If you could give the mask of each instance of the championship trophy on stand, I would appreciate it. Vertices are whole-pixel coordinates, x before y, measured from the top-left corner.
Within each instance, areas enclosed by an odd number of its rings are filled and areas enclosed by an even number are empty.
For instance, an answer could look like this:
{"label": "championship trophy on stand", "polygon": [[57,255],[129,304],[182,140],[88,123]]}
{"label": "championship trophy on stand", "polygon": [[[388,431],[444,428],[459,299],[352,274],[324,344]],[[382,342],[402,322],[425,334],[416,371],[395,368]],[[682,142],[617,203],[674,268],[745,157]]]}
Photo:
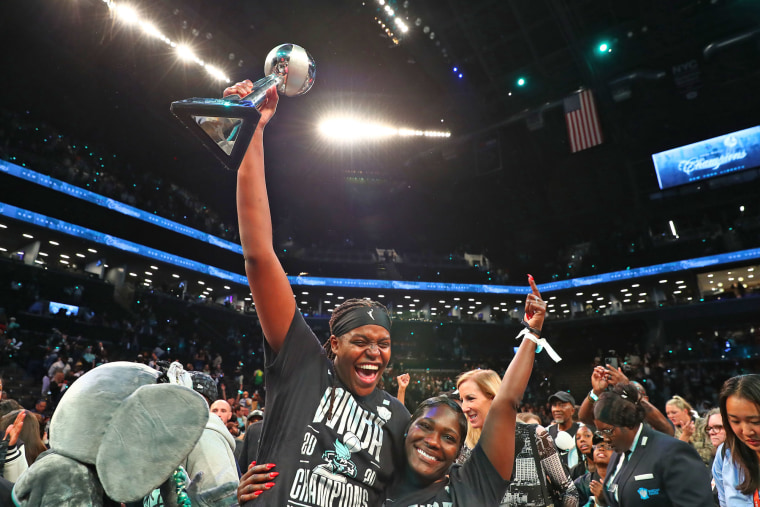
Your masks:
{"label": "championship trophy on stand", "polygon": [[267,56],[264,68],[265,77],[255,82],[251,93],[244,97],[230,95],[222,99],[210,98],[191,98],[171,103],[170,110],[229,170],[236,171],[246,150],[260,117],[259,110],[270,87],[276,86],[279,94],[291,97],[304,94],[309,91],[314,82],[316,69],[314,60],[308,52],[301,47],[294,44],[283,44],[271,50]]}

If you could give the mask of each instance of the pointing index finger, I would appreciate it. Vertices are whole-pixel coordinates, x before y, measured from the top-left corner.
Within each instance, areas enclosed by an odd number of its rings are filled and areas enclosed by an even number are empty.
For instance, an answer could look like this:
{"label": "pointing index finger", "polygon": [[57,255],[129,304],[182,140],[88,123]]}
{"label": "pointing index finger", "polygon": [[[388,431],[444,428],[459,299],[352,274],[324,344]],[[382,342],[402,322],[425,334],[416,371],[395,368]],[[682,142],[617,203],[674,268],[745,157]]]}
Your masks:
{"label": "pointing index finger", "polygon": [[540,297],[540,293],[532,275],[528,274],[528,280],[533,294],[539,297]]}

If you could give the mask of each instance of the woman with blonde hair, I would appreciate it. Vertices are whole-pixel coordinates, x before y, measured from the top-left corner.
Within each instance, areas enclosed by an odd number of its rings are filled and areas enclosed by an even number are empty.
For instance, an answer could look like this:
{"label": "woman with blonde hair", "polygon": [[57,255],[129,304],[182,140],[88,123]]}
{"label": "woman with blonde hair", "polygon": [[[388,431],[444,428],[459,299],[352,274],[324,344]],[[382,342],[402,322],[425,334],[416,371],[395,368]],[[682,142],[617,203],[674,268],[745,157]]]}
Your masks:
{"label": "woman with blonde hair", "polygon": [[[518,497],[522,496],[531,498],[537,506],[554,504],[553,496],[560,497],[559,505],[575,507],[578,503],[578,493],[573,482],[562,463],[552,438],[544,427],[538,424],[525,424],[518,419],[515,434],[516,441],[515,456],[522,463],[532,462],[531,472],[534,480],[528,481],[515,481],[512,487],[523,488],[531,488],[531,492],[521,489],[518,493],[511,488],[503,499],[501,505],[521,505]],[[464,447],[457,461],[462,462],[466,461],[479,440],[484,423],[492,402],[501,385],[501,379],[495,371],[478,369],[462,373],[457,379],[457,386],[462,402],[462,409],[467,418],[468,432]],[[522,486],[522,482],[530,482],[532,485]]]}
{"label": "woman with blonde hair", "polygon": [[709,438],[705,431],[706,421],[704,418],[700,418],[697,413],[687,401],[680,396],[676,395],[671,398],[666,404],[666,414],[668,418],[675,426],[675,432],[674,437],[688,443],[697,450],[703,462],[709,466],[712,462],[712,458],[714,454],[714,450]]}
{"label": "woman with blonde hair", "polygon": [[[493,399],[501,384],[501,379],[495,371],[479,369],[467,371],[459,375],[457,379],[457,389],[468,381],[474,388],[467,388],[466,395],[459,390],[463,405],[463,409],[468,420],[468,430],[465,444],[467,448],[473,449],[479,440],[484,420]],[[465,410],[465,402],[468,408]]]}

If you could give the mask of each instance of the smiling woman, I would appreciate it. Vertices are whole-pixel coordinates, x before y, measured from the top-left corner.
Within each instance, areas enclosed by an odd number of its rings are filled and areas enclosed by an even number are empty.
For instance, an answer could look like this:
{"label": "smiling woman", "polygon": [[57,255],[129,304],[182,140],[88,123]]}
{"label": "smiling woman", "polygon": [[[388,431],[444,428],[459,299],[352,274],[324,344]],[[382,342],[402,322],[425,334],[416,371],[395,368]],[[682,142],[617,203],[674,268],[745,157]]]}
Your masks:
{"label": "smiling woman", "polygon": [[[392,488],[385,503],[386,507],[407,507],[425,505],[477,506],[498,505],[510,486],[515,456],[515,439],[504,435],[515,435],[516,409],[525,389],[532,370],[536,347],[535,341],[523,339],[497,390],[489,401],[480,437],[468,460],[460,466],[454,463],[465,441],[468,421],[459,405],[445,396],[434,397],[423,402],[412,417],[405,436],[406,468]],[[537,332],[542,328],[546,307],[531,276],[529,280],[532,292],[526,301],[526,319],[530,329]]]}
{"label": "smiling woman", "polygon": [[[564,468],[552,438],[547,430],[538,424],[523,424],[518,420],[515,435],[516,440],[515,449],[522,449],[518,454],[522,467],[521,471],[522,481],[516,481],[502,500],[500,505],[521,505],[528,502],[536,506],[556,504],[568,507],[577,505],[578,497],[573,481]],[[502,382],[497,373],[492,370],[482,370],[478,369],[462,373],[457,380],[457,385],[462,401],[462,408],[467,418],[468,430],[464,448],[456,462],[463,463],[470,459],[472,450],[478,442],[487,416],[491,408],[492,402]]]}
{"label": "smiling woman", "polygon": [[[324,503],[321,492],[330,491],[330,503],[380,505],[394,473],[403,463],[403,433],[410,415],[399,401],[377,387],[391,353],[391,318],[382,304],[360,299],[347,301],[334,310],[330,325],[331,335],[324,349],[297,309],[290,284],[274,250],[263,158],[263,130],[275,112],[278,98],[275,88],[270,88],[261,106],[261,116],[238,172],[237,203],[241,239],[247,275],[256,310],[265,338],[267,404],[257,457],[259,463],[277,464],[275,473],[281,486],[254,490],[247,472],[238,488],[238,499],[241,505],[259,495],[266,505],[318,506]],[[225,95],[248,96],[253,86],[249,80],[225,89]]]}

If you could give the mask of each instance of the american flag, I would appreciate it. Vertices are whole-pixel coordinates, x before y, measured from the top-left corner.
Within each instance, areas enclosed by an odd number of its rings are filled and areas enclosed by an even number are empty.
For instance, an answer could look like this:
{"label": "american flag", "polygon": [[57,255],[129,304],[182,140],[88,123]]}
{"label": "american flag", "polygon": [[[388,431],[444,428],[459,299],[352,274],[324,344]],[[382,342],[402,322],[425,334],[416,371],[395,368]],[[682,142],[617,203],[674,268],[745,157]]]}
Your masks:
{"label": "american flag", "polygon": [[603,140],[601,129],[592,92],[589,90],[582,90],[564,99],[564,109],[570,142],[571,152],[574,153],[601,144]]}

